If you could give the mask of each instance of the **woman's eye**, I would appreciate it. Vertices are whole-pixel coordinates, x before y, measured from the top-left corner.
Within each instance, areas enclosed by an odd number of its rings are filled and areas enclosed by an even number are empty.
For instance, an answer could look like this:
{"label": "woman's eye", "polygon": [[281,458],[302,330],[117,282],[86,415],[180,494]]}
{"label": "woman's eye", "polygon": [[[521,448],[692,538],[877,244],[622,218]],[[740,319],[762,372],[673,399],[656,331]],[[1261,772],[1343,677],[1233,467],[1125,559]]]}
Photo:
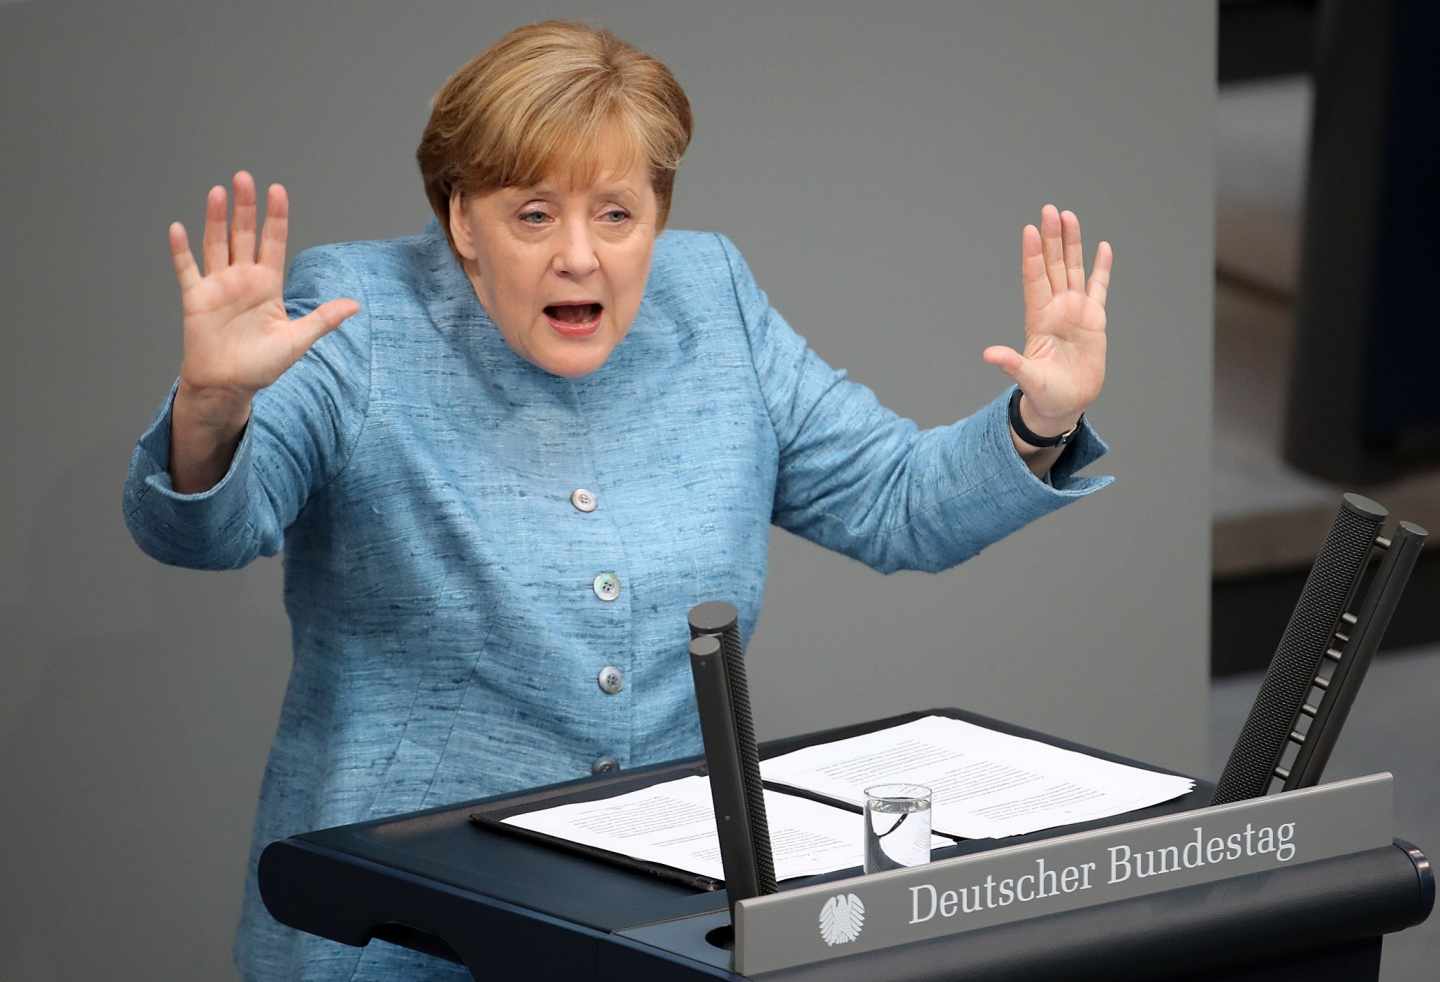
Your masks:
{"label": "woman's eye", "polygon": [[[547,213],[536,210],[521,212],[518,218],[523,224],[538,226],[546,223],[550,217]],[[630,219],[630,214],[622,209],[613,209],[604,213],[606,224],[620,224]]]}

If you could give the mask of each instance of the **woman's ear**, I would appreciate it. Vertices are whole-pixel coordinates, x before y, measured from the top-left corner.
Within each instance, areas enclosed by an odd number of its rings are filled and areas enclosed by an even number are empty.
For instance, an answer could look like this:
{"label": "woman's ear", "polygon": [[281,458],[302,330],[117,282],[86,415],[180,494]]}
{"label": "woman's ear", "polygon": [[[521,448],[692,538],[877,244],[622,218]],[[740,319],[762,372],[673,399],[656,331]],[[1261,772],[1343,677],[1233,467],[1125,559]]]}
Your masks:
{"label": "woman's ear", "polygon": [[450,226],[451,234],[455,241],[456,248],[465,258],[473,261],[476,257],[473,241],[464,206],[464,195],[458,191],[453,191],[450,197],[449,204]]}

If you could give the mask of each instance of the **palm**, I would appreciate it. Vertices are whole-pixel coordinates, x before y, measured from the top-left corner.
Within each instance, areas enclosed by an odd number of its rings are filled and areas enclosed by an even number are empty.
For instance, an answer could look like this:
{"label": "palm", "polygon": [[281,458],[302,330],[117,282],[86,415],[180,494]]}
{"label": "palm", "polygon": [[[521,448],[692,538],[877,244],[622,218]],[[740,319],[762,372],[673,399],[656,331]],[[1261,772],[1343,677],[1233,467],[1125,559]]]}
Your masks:
{"label": "palm", "polygon": [[1033,323],[1026,325],[1026,342],[1023,357],[1031,363],[1036,399],[1064,407],[1083,407],[1090,404],[1098,395],[1104,379],[1106,341],[1105,330],[1106,320],[1104,306],[1081,292],[1066,290],[1035,313]]}
{"label": "palm", "polygon": [[184,315],[184,359],[182,371],[190,385],[201,387],[228,386],[254,391],[271,383],[304,352],[295,350],[290,323],[282,299],[283,279],[267,266],[252,264],[232,266],[206,277],[181,296]]}
{"label": "palm", "polygon": [[1025,305],[1025,344],[1023,354],[1001,345],[986,348],[985,360],[1000,367],[1018,382],[1036,416],[1058,420],[1072,420],[1097,398],[1105,379],[1106,325],[1105,303],[1113,257],[1108,242],[1100,243],[1088,286],[1083,275],[1083,246],[1078,219],[1070,211],[1062,214],[1048,204],[1042,211],[1041,227],[1027,226],[1022,233],[1021,279]]}

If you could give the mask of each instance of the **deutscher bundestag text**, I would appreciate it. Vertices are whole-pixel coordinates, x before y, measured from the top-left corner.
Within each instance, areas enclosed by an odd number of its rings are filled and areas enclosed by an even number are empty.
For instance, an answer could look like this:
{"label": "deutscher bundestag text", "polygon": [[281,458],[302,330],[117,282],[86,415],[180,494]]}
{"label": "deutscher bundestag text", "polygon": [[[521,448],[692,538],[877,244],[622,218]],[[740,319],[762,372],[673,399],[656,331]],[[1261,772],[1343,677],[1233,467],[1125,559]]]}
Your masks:
{"label": "deutscher bundestag text", "polygon": [[1243,830],[1223,836],[1207,836],[1202,826],[1193,826],[1193,837],[1185,843],[1141,850],[1122,844],[1107,847],[1104,859],[1052,868],[1043,856],[1036,859],[1031,869],[1012,877],[997,877],[989,873],[984,880],[958,889],[938,890],[932,883],[909,887],[912,898],[912,924],[973,913],[1090,889],[1100,881],[1096,873],[1104,864],[1107,885],[1120,884],[1132,879],[1144,879],[1261,855],[1273,855],[1277,862],[1286,863],[1296,854],[1294,821],[1273,826],[1256,827],[1248,822]]}

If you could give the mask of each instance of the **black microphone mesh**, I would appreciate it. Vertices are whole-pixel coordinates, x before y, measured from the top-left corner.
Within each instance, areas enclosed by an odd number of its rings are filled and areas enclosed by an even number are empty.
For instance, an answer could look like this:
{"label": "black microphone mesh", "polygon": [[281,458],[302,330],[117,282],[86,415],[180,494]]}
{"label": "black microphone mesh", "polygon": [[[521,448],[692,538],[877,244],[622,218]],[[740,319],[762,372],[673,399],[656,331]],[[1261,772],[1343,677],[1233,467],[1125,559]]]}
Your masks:
{"label": "black microphone mesh", "polygon": [[711,602],[692,608],[690,623],[692,636],[702,633],[713,633],[719,638],[736,733],[759,888],[761,895],[777,892],[771,842],[760,774],[758,753],[744,660],[744,654],[739,635],[738,612],[732,605],[721,602]]}
{"label": "black microphone mesh", "polygon": [[759,760],[743,652],[739,638],[738,624],[732,624],[720,636],[723,662],[726,670],[744,775],[744,784],[757,868],[757,878],[761,894],[773,893],[777,890],[771,843],[759,766]]}
{"label": "black microphone mesh", "polygon": [[1269,787],[1336,627],[1360,580],[1386,513],[1381,506],[1357,495],[1347,494],[1308,576],[1250,712],[1217,785],[1212,804],[1221,804],[1264,795]]}

